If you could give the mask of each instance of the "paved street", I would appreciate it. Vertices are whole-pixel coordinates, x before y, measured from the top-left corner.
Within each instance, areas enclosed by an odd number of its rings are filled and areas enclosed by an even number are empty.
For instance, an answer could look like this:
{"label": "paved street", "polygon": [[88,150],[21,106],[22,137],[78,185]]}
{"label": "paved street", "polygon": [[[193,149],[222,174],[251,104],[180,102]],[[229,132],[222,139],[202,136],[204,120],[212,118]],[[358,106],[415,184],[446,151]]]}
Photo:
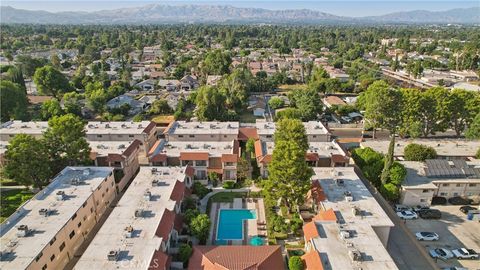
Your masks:
{"label": "paved street", "polygon": [[400,270],[422,270],[439,269],[423,247],[416,240],[402,220],[399,219],[387,201],[378,193],[376,191],[364,177],[360,170],[356,167],[356,171],[360,177],[360,178],[370,191],[374,197],[393,222],[396,225],[391,229],[387,249],[392,258]]}

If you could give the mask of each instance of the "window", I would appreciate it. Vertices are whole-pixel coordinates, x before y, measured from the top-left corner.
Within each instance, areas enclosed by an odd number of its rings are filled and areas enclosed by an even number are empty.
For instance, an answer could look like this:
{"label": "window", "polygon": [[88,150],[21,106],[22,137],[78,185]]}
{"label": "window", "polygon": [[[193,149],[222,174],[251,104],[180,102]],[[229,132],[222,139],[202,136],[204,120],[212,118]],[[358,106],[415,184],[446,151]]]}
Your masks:
{"label": "window", "polygon": [[43,252],[40,252],[40,255],[39,253],[35,259],[35,260],[37,263],[42,256],[43,256]]}
{"label": "window", "polygon": [[227,162],[226,161],[225,166],[234,166],[234,162]]}
{"label": "window", "polygon": [[50,261],[53,261],[55,258],[55,254],[54,254],[50,257]]}
{"label": "window", "polygon": [[51,240],[49,244],[51,245],[49,246],[52,246],[56,240],[56,237],[52,237],[54,238]]}
{"label": "window", "polygon": [[106,192],[108,193],[109,189],[110,188],[106,188]]}
{"label": "window", "polygon": [[189,135],[190,138],[195,138],[195,135]]}
{"label": "window", "polygon": [[214,137],[213,133],[212,135],[210,135],[211,138],[215,138]]}
{"label": "window", "polygon": [[91,213],[93,213],[93,207],[91,207],[90,210]]}
{"label": "window", "polygon": [[447,187],[450,185],[448,184],[442,184],[442,186]]}
{"label": "window", "polygon": [[64,242],[60,245],[59,249],[61,253],[65,247],[65,242]]}
{"label": "window", "polygon": [[185,136],[181,135],[178,135],[179,138],[183,138]]}
{"label": "window", "polygon": [[82,205],[83,208],[86,206],[87,202],[84,202]]}
{"label": "window", "polygon": [[132,138],[135,136],[131,134],[130,135],[129,133],[129,137]]}
{"label": "window", "polygon": [[224,138],[227,138],[227,135],[224,135]]}
{"label": "window", "polygon": [[206,171],[202,171],[204,170],[200,171],[197,171],[196,174],[198,179],[204,179],[208,178],[205,176],[207,176]]}
{"label": "window", "polygon": [[122,138],[124,136],[120,134],[118,135],[117,136],[117,137]]}
{"label": "window", "polygon": [[423,188],[422,193],[428,193],[430,191],[428,189],[424,189]]}
{"label": "window", "polygon": [[85,222],[87,218],[86,214],[83,218],[83,219]]}
{"label": "window", "polygon": [[442,192],[441,191],[440,196],[448,196],[448,193],[444,192]]}
{"label": "window", "polygon": [[75,235],[75,233],[73,229],[69,235],[69,238],[72,239]]}
{"label": "window", "polygon": [[198,166],[206,166],[207,164],[205,160],[197,160],[196,162],[195,160],[195,165]]}
{"label": "window", "polygon": [[272,138],[272,135],[266,135],[266,138]]}
{"label": "window", "polygon": [[79,229],[81,227],[82,223],[80,221],[77,226]]}
{"label": "window", "polygon": [[46,270],[47,268],[47,264],[45,264],[42,268],[42,270]]}
{"label": "window", "polygon": [[97,189],[98,190],[100,190],[102,186],[101,184],[100,184]]}
{"label": "window", "polygon": [[420,202],[426,202],[426,199],[421,199]]}
{"label": "window", "polygon": [[459,193],[455,192],[456,193],[453,193],[454,198],[455,196],[459,196]]}
{"label": "window", "polygon": [[102,135],[97,135],[97,138],[102,138]]}
{"label": "window", "polygon": [[76,212],[72,217],[71,220],[73,221],[77,216]]}
{"label": "window", "polygon": [[470,186],[468,187],[476,187],[476,184],[472,183],[468,185]]}
{"label": "window", "polygon": [[462,185],[460,184],[456,184],[456,187],[460,187]]}
{"label": "window", "polygon": [[315,138],[318,136],[314,135],[311,137]]}

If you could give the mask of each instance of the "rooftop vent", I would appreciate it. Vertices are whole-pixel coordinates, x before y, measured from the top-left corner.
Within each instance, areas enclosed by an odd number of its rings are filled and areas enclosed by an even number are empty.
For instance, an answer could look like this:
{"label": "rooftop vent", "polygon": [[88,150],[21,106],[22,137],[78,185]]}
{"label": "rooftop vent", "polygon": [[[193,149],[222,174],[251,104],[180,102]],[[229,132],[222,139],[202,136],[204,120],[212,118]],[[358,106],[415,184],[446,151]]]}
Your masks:
{"label": "rooftop vent", "polygon": [[129,226],[125,228],[125,237],[128,238],[132,238],[133,236],[133,228],[130,224]]}
{"label": "rooftop vent", "polygon": [[118,251],[112,251],[114,250],[110,251],[109,252],[107,256],[108,261],[116,261],[118,257]]}
{"label": "rooftop vent", "polygon": [[355,261],[362,261],[362,256],[360,251],[356,249],[353,249],[349,251],[349,255],[352,260]]}
{"label": "rooftop vent", "polygon": [[143,211],[144,213],[143,209],[136,209],[134,215],[136,217],[143,217]]}
{"label": "rooftop vent", "polygon": [[155,180],[152,180],[152,186],[158,186],[159,181],[157,179],[153,179]]}
{"label": "rooftop vent", "polygon": [[29,235],[31,231],[31,229],[30,231],[27,225],[19,225],[17,228],[17,237],[25,237]]}
{"label": "rooftop vent", "polygon": [[352,207],[352,214],[356,216],[362,215],[361,214],[361,210],[357,207]]}
{"label": "rooftop vent", "polygon": [[64,200],[65,196],[65,192],[63,191],[57,191],[56,194],[56,199],[57,201],[61,201]]}
{"label": "rooftop vent", "polygon": [[336,179],[336,182],[337,186],[341,186],[341,187],[345,186],[344,180],[342,179]]}
{"label": "rooftop vent", "polygon": [[150,201],[151,199],[151,192],[147,190],[144,194],[144,200],[146,201]]}
{"label": "rooftop vent", "polygon": [[50,211],[50,210],[46,208],[43,208],[39,210],[39,214],[42,216],[48,217],[47,216],[49,215]]}
{"label": "rooftop vent", "polygon": [[339,233],[340,238],[342,239],[346,239],[351,238],[351,236],[350,231],[346,230],[340,230]]}
{"label": "rooftop vent", "polygon": [[152,168],[151,171],[152,175],[153,174],[157,172],[157,168]]}
{"label": "rooftop vent", "polygon": [[353,196],[351,192],[349,191],[345,191],[344,194],[346,202],[352,202],[353,200]]}

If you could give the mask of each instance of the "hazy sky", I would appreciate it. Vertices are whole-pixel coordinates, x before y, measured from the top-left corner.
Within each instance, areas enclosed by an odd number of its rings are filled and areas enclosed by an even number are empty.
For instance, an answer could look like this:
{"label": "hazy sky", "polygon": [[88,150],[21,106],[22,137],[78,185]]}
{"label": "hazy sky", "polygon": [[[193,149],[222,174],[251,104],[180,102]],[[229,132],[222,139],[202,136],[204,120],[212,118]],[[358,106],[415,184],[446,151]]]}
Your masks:
{"label": "hazy sky", "polygon": [[186,4],[229,5],[239,7],[249,7],[271,9],[312,9],[343,16],[359,16],[382,15],[387,13],[400,11],[419,10],[441,11],[456,8],[466,8],[480,6],[480,0],[474,1],[430,0],[417,1],[413,0],[385,0],[381,1],[377,0],[370,1],[358,0],[340,0],[334,1],[316,0],[304,1],[288,0],[263,0],[259,1],[249,0],[236,1],[232,0],[214,1],[195,0],[187,1],[147,1],[143,0],[131,1],[125,1],[103,0],[99,1],[91,0],[78,1],[58,0],[51,1],[31,0],[17,0],[5,1],[1,0],[1,5],[8,5],[17,8],[35,10],[43,10],[55,12],[60,11],[94,11],[98,10],[140,6],[150,4],[184,5]]}

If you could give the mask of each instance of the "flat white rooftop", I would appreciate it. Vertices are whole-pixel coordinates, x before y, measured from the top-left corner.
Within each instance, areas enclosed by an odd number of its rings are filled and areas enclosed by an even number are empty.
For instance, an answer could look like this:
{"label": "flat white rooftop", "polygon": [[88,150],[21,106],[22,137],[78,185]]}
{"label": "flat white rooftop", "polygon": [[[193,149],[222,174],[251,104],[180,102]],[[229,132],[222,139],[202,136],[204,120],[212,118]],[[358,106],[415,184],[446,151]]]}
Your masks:
{"label": "flat white rooftop", "polygon": [[[313,153],[317,154],[321,158],[330,157],[333,155],[341,155],[345,156],[346,155],[342,148],[334,141],[329,142],[309,142],[309,148],[306,153]],[[263,155],[269,155],[273,154],[274,147],[275,143],[270,141],[261,141]]]}
{"label": "flat white rooftop", "polygon": [[[395,156],[404,156],[404,147],[411,143],[415,143],[433,147],[436,151],[439,156],[460,156],[471,157],[475,156],[476,152],[480,147],[480,140],[465,140],[457,139],[459,140],[451,139],[425,139],[403,140],[400,139],[395,141]],[[389,140],[370,140],[361,142],[361,147],[369,147],[376,151],[381,153],[386,154],[388,150]]]}
{"label": "flat white rooftop", "polygon": [[[307,122],[303,122],[306,132],[307,135],[324,135],[329,134],[329,132],[325,126],[319,121],[309,121]],[[275,122],[270,122],[263,119],[257,119],[255,125],[257,129],[257,133],[261,136],[269,135],[273,135],[276,127]]]}
{"label": "flat white rooftop", "polygon": [[144,133],[144,130],[150,125],[151,121],[131,122],[126,121],[114,122],[100,122],[90,121],[86,126],[86,131],[87,135],[92,134],[128,134],[135,135]]}
{"label": "flat white rooftop", "polygon": [[169,134],[183,135],[200,134],[215,134],[230,135],[234,135],[238,134],[239,128],[239,122],[213,122],[215,121],[207,122],[195,122],[177,121],[172,124],[169,130]]}
{"label": "flat white rooftop", "polygon": [[[186,167],[141,167],[139,172],[123,196],[76,265],[74,269],[139,269],[147,269],[154,252],[160,249],[162,238],[155,235],[165,210],[174,210],[175,202],[170,197],[177,181],[184,182]],[[118,261],[108,261],[107,254],[111,251],[119,251]],[[131,226],[133,227],[132,238],[125,238],[125,228]],[[144,213],[143,217],[134,217],[137,209],[142,209]],[[145,199],[146,190],[152,193],[149,201]],[[153,180],[159,181],[158,185],[152,185]]]}
{"label": "flat white rooftop", "polygon": [[0,127],[0,133],[5,134],[10,134],[12,135],[25,133],[24,134],[38,135],[42,135],[42,134],[48,127],[48,122],[46,121],[35,121],[25,122],[18,120],[13,120],[15,121],[10,121],[3,123]]}
{"label": "flat white rooftop", "polygon": [[[373,197],[354,171],[354,167],[337,167],[333,168],[321,167],[315,167],[312,180],[318,180],[327,198],[322,204],[325,209],[333,209],[337,218],[337,222],[316,222],[317,230],[319,233],[319,237],[313,238],[315,248],[320,254],[323,264],[327,261],[331,265],[331,269],[358,269],[358,268],[375,270],[378,269],[398,269],[374,230],[375,227],[381,227],[386,228],[395,226]],[[363,262],[352,261],[348,251],[354,248],[363,254]],[[340,238],[339,234],[340,230],[347,230],[351,232],[352,237],[344,240]],[[358,210],[357,215],[353,211],[354,207]],[[353,197],[351,201],[345,197]]]}
{"label": "flat white rooftop", "polygon": [[169,156],[180,156],[180,153],[185,152],[193,153],[198,152],[204,153],[207,152],[210,157],[220,157],[224,154],[233,154],[234,149],[235,145],[234,141],[214,141],[216,142],[207,141],[203,142],[199,141],[194,141],[190,142],[186,141],[166,141],[162,139],[159,145],[159,147],[155,154],[163,153]]}
{"label": "flat white rooftop", "polygon": [[100,156],[106,156],[109,154],[121,154],[131,145],[133,141],[88,141],[89,145],[90,145],[91,151],[96,153]]}
{"label": "flat white rooftop", "polygon": [[[112,173],[113,169],[106,167],[67,167],[45,188],[28,201],[15,213],[0,226],[0,245],[3,251],[10,251],[12,255],[6,255],[0,262],[0,269],[25,269],[81,207],[91,195],[94,190]],[[26,225],[32,232],[26,237],[17,237],[17,226]],[[49,209],[52,213],[46,217],[39,214],[40,209]],[[57,200],[57,192],[63,191],[65,195],[63,200]],[[80,180],[80,184],[77,185],[71,184],[74,179]],[[11,256],[11,260],[7,257]]]}

